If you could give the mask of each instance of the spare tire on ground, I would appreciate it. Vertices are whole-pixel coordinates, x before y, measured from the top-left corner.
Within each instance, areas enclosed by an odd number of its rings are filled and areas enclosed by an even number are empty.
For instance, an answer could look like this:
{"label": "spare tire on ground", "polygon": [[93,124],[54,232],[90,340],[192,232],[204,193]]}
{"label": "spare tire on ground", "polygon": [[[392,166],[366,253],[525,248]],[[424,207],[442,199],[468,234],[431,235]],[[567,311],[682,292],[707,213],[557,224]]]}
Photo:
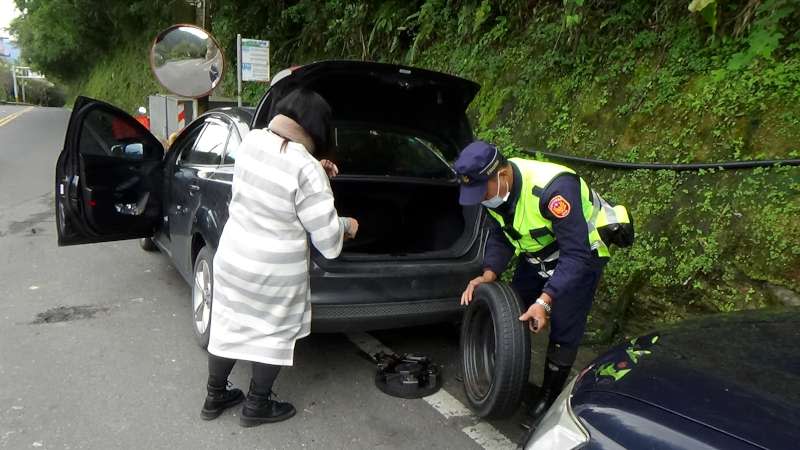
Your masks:
{"label": "spare tire on ground", "polygon": [[524,389],[528,382],[530,366],[531,344],[527,324],[518,320],[524,309],[522,302],[510,286],[504,283],[480,284],[474,291],[473,298],[463,317],[460,340],[464,386],[469,405],[478,416],[485,418],[499,418],[511,416],[519,406]]}

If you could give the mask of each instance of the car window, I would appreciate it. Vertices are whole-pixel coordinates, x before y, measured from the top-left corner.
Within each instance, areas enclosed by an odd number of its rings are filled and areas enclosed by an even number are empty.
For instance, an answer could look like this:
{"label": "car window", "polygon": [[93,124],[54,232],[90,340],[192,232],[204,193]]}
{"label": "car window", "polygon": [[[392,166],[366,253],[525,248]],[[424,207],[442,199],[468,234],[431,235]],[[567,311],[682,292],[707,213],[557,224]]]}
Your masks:
{"label": "car window", "polygon": [[154,145],[154,139],[134,119],[101,109],[94,109],[87,114],[82,125],[79,146],[81,154],[90,155],[115,157],[133,160],[149,160],[157,157],[160,153]]}
{"label": "car window", "polygon": [[181,133],[176,140],[168,150],[170,153],[175,152],[182,154],[193,147],[203,128],[202,125]]}
{"label": "car window", "polygon": [[236,152],[241,142],[237,131],[232,131],[228,140],[226,147],[225,155],[224,159],[223,164],[234,164],[235,160]]}
{"label": "car window", "polygon": [[346,128],[336,127],[335,132],[335,160],[342,174],[354,175],[396,176],[447,179],[451,179],[454,175],[447,163],[440,156],[443,152],[431,142],[409,133],[365,128]]}
{"label": "car window", "polygon": [[217,165],[221,163],[222,156],[228,136],[229,130],[228,126],[223,123],[213,119],[209,119],[195,143],[194,147],[185,149],[181,156],[181,162],[187,164]]}

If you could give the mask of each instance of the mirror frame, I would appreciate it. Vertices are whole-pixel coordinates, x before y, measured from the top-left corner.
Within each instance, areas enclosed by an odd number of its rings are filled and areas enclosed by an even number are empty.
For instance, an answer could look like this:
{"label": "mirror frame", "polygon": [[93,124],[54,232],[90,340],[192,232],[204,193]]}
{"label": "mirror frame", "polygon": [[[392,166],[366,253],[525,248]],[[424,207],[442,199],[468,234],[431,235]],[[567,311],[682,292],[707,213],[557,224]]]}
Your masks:
{"label": "mirror frame", "polygon": [[[225,52],[217,39],[208,31],[194,24],[182,23],[174,24],[160,31],[152,41],[149,52],[149,61],[151,72],[159,85],[168,92],[182,98],[192,98],[196,99],[208,96],[222,83],[222,79],[225,73],[226,66],[225,59]],[[163,83],[156,74],[155,68],[155,47],[161,37],[172,31],[182,27],[191,27],[202,31],[206,33],[219,50],[221,57],[221,65],[219,73],[218,83],[207,91],[200,95],[194,96],[187,96],[173,91]]]}

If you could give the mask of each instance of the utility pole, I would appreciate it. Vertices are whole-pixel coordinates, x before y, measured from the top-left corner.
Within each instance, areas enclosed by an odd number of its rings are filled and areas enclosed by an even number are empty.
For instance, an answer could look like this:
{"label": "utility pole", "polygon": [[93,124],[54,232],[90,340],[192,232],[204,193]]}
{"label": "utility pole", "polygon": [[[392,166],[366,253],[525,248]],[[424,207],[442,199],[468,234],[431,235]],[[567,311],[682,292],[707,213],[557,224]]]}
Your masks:
{"label": "utility pole", "polygon": [[16,66],[12,64],[12,76],[13,80],[14,94],[15,102],[19,102],[19,97],[17,80],[16,73]]}
{"label": "utility pole", "polygon": [[[197,24],[205,30],[209,31],[206,26],[207,8],[207,4],[208,0],[198,0],[197,9]],[[209,109],[209,103],[210,95],[198,98],[196,102],[197,108],[197,116],[205,112]]]}
{"label": "utility pole", "polygon": [[14,66],[12,69],[12,75],[14,83],[15,102],[19,102],[19,94],[21,90],[22,102],[26,104],[26,84],[28,79],[39,80],[45,80],[45,77],[32,71],[30,67],[22,66]]}
{"label": "utility pole", "polygon": [[195,9],[195,14],[194,23],[198,26],[204,29],[207,29],[208,21],[208,12],[210,9],[209,0],[190,0],[189,2]]}
{"label": "utility pole", "polygon": [[242,39],[241,34],[237,34],[237,53],[236,57],[237,71],[237,103],[238,107],[242,107],[242,100],[241,96],[242,84],[241,64],[242,46]]}

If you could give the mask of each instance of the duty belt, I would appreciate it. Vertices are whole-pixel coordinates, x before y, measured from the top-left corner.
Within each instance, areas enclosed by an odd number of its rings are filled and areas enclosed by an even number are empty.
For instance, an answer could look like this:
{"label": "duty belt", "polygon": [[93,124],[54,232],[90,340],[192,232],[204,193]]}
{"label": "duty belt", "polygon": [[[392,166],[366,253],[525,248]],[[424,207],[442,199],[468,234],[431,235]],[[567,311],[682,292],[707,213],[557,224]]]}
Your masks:
{"label": "duty belt", "polygon": [[538,274],[543,278],[550,278],[553,274],[557,264],[559,256],[559,251],[557,250],[547,256],[535,256],[530,253],[525,253],[521,255],[526,259],[526,261],[534,266],[539,265],[539,270]]}

